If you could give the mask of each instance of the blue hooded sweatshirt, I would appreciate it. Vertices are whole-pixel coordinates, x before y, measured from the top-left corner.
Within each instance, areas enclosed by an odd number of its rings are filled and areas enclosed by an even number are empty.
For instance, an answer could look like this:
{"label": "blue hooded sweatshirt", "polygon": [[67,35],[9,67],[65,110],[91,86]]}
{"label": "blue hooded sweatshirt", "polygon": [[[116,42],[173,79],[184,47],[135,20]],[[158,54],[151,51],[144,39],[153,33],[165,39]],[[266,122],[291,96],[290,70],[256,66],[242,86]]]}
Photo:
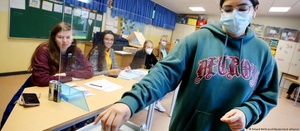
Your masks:
{"label": "blue hooded sweatshirt", "polygon": [[171,131],[225,131],[230,129],[227,123],[220,121],[220,118],[232,109],[239,109],[246,115],[246,128],[261,121],[269,112],[273,108],[277,105],[278,93],[278,71],[277,66],[270,49],[267,43],[256,37],[250,27],[247,28],[245,35],[235,38],[228,36],[222,29],[220,24],[216,25],[210,25],[202,26],[200,30],[195,32],[181,40],[166,58],[156,64],[154,69],[138,83],[133,86],[132,90],[125,93],[119,102],[127,104],[130,107],[132,114],[136,113],[163,96],[167,93],[176,89],[177,85],[182,81],[177,98],[169,129]]}

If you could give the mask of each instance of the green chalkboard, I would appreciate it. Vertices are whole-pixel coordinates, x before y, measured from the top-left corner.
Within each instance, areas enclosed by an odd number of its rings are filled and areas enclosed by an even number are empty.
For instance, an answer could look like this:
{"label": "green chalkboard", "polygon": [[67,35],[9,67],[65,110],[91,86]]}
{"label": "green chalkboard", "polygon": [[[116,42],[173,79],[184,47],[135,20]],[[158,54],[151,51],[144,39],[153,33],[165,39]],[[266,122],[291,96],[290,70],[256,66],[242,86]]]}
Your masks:
{"label": "green chalkboard", "polygon": [[[83,41],[91,41],[94,27],[102,27],[102,20],[91,19],[88,17],[83,18],[82,16],[74,16],[72,12],[72,14],[61,13],[53,11],[49,11],[42,9],[42,0],[40,4],[40,8],[36,8],[29,6],[29,0],[26,0],[25,10],[23,9],[10,8],[10,14],[9,37],[12,38],[29,38],[44,39],[48,39],[51,30],[53,26],[62,21],[67,22],[71,24],[74,30],[74,38]],[[76,8],[63,3],[54,3],[50,1],[46,1],[53,4],[53,6],[56,4],[62,6],[62,11],[66,7],[71,7],[72,10]],[[96,15],[102,15],[102,13],[92,12]],[[81,8],[79,9],[86,10]],[[51,8],[54,9],[54,7]]]}

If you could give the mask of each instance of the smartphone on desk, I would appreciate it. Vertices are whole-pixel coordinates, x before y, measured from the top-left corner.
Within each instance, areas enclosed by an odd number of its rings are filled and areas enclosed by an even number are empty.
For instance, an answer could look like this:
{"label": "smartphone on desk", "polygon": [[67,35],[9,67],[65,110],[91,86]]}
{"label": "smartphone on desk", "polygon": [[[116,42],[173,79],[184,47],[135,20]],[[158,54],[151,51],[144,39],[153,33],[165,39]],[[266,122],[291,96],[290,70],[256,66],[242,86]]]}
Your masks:
{"label": "smartphone on desk", "polygon": [[40,105],[40,103],[36,93],[22,93],[21,98],[21,100],[22,104],[20,105],[27,106],[36,106]]}

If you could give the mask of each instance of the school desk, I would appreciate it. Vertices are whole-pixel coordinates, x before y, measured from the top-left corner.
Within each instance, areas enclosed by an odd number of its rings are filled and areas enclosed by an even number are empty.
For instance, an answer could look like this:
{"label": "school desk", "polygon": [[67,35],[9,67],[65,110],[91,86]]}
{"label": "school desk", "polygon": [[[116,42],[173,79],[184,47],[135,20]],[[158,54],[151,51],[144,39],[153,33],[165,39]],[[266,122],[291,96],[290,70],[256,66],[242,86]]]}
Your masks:
{"label": "school desk", "polygon": [[[96,95],[86,97],[87,103],[89,107],[89,112],[75,106],[67,102],[63,101],[59,103],[54,102],[48,100],[48,87],[34,87],[26,88],[23,92],[32,93],[40,93],[41,95],[39,99],[40,101],[40,105],[36,107],[28,107],[26,108],[17,104],[10,115],[1,131],[18,131],[22,130],[27,131],[55,130],[60,130],[75,124],[81,121],[92,117],[98,115],[102,111],[108,106],[119,100],[124,92],[130,90],[132,86],[137,81],[130,80],[126,80],[118,78],[114,78],[103,76],[96,76],[92,78],[85,80],[74,81],[71,83],[76,83],[77,86],[82,86],[88,89]],[[122,86],[123,88],[110,92],[100,91],[83,85],[88,82],[102,79],[103,78]]]}

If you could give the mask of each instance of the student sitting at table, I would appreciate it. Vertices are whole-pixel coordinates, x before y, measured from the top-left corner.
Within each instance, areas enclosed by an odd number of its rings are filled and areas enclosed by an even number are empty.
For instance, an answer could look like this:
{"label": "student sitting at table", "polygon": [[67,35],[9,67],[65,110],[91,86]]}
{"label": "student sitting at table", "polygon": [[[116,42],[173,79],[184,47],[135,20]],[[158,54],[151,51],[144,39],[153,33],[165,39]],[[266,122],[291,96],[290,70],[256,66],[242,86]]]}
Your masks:
{"label": "student sitting at table", "polygon": [[82,52],[77,46],[76,40],[72,38],[72,31],[70,23],[61,22],[54,26],[50,33],[49,40],[43,43],[37,47],[31,59],[31,64],[28,69],[32,71],[32,77],[31,84],[38,86],[48,86],[50,80],[58,80],[61,82],[68,82],[73,80],[82,79],[87,79],[93,77],[93,71],[92,67],[88,61],[84,56]]}
{"label": "student sitting at table", "polygon": [[168,36],[165,35],[161,36],[159,44],[153,49],[153,53],[157,60],[159,61],[165,58],[169,52],[169,48],[166,47],[167,41],[167,37]]}
{"label": "student sitting at table", "polygon": [[289,99],[291,99],[291,94],[294,92],[295,88],[299,87],[299,85],[295,83],[292,83],[289,87],[287,93],[288,94],[286,98]]}
{"label": "student sitting at table", "polygon": [[[91,64],[93,68],[94,74],[94,76],[107,74],[116,75],[117,75],[122,71],[118,68],[114,52],[114,49],[111,48],[114,43],[115,39],[115,36],[113,32],[109,30],[105,30],[101,35],[99,39],[93,47],[89,53],[88,58],[88,59]],[[127,69],[130,70],[129,67],[124,68],[127,70]]]}
{"label": "student sitting at table", "polygon": [[143,45],[143,46],[142,50],[140,50],[136,52],[132,61],[130,65],[131,68],[134,69],[142,68],[149,69],[157,63],[157,59],[156,58],[153,54],[152,52],[153,50],[153,42],[150,40],[146,40]]}

